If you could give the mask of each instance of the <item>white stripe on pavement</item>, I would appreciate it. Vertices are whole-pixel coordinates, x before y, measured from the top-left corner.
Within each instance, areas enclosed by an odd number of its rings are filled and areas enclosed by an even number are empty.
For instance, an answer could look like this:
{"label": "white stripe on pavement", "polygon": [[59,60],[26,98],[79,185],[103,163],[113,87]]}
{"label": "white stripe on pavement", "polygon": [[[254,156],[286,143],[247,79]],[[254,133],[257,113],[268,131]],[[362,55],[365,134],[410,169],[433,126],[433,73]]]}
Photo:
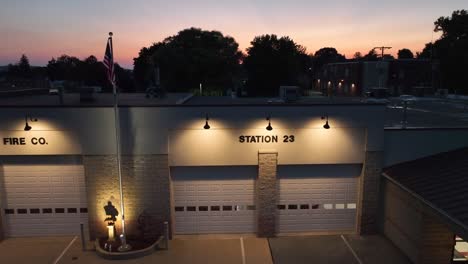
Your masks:
{"label": "white stripe on pavement", "polygon": [[244,247],[243,237],[240,237],[241,252],[242,256],[242,264],[246,264],[245,250]]}
{"label": "white stripe on pavement", "polygon": [[359,264],[363,264],[363,263],[357,255],[355,251],[352,248],[348,242],[342,234],[341,237],[344,242],[355,258]]}
{"label": "white stripe on pavement", "polygon": [[60,260],[65,254],[75,241],[76,241],[77,237],[76,235],[68,245],[57,258],[57,259],[52,263],[57,264]]}

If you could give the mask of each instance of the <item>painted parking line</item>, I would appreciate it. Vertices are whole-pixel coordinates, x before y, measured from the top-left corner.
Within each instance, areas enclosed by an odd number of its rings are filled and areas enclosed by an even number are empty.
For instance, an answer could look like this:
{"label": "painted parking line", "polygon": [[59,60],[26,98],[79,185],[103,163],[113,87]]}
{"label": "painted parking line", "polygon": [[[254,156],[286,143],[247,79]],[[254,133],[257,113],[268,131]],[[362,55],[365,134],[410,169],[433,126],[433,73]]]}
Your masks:
{"label": "painted parking line", "polygon": [[341,237],[345,244],[351,252],[355,258],[356,260],[359,264],[363,264],[363,263],[356,253],[346,239],[342,234]]}
{"label": "painted parking line", "polygon": [[60,260],[65,254],[75,241],[76,241],[77,237],[78,236],[75,236],[68,245],[57,258],[57,259],[52,263],[57,264]]}
{"label": "painted parking line", "polygon": [[241,252],[242,258],[242,264],[246,264],[245,250],[244,245],[243,237],[240,237]]}

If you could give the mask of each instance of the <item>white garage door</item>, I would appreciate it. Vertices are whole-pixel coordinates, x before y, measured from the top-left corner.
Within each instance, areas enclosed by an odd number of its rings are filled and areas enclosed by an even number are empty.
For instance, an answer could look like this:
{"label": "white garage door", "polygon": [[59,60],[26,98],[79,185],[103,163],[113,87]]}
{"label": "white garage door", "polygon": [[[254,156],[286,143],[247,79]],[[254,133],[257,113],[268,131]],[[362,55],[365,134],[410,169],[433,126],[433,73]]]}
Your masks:
{"label": "white garage door", "polygon": [[6,236],[11,237],[36,236],[69,235],[78,235],[80,232],[80,222],[87,226],[88,221],[87,212],[86,194],[83,165],[4,165],[0,174],[3,174],[4,187],[5,195],[3,203],[6,226]]}
{"label": "white garage door", "polygon": [[360,165],[350,166],[327,166],[303,166],[279,167],[278,171],[279,175],[279,201],[277,206],[278,210],[279,224],[279,233],[294,232],[339,231],[354,231],[356,222],[358,177],[361,169]]}
{"label": "white garage door", "polygon": [[175,234],[181,234],[235,233],[251,233],[255,232],[254,181],[257,171],[256,167],[189,167],[170,168],[173,181],[174,208],[175,220]]}

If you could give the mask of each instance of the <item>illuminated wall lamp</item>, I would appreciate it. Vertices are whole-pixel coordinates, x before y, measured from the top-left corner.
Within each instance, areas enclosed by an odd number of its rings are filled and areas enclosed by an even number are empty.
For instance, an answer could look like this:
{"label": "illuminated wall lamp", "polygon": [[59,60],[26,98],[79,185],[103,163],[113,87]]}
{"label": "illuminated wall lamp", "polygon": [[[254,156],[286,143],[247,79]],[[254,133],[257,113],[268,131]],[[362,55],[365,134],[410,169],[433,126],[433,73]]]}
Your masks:
{"label": "illuminated wall lamp", "polygon": [[37,118],[32,119],[34,118],[27,116],[25,116],[25,124],[24,131],[29,131],[33,128],[29,125],[28,120],[28,119],[32,122],[36,122],[38,121]]}
{"label": "illuminated wall lamp", "polygon": [[209,122],[208,124],[209,118],[207,114],[206,115],[205,124],[203,128],[207,130],[207,129],[211,129],[210,128]]}
{"label": "illuminated wall lamp", "polygon": [[267,131],[272,131],[273,129],[271,125],[271,118],[269,115],[266,119],[268,122],[268,124],[266,128]]}
{"label": "illuminated wall lamp", "polygon": [[325,120],[326,118],[326,122],[323,126],[324,129],[330,129],[330,126],[328,120],[328,114],[325,114],[327,115],[321,117],[322,120]]}

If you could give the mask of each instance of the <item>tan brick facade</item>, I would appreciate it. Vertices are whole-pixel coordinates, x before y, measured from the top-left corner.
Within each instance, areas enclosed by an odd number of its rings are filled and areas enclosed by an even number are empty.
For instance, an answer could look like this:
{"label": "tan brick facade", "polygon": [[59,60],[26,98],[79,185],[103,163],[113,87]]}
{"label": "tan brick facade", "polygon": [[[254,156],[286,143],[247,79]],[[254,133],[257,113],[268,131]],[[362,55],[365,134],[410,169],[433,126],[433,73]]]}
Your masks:
{"label": "tan brick facade", "polygon": [[258,178],[256,182],[256,191],[257,223],[257,235],[260,237],[273,237],[276,233],[276,216],[277,208],[276,210],[277,196],[277,153],[273,152],[260,152],[258,155]]}
{"label": "tan brick facade", "polygon": [[455,234],[439,219],[434,215],[426,213],[423,213],[422,218],[422,236],[419,251],[419,264],[447,264],[451,263],[453,251],[455,244]]}
{"label": "tan brick facade", "polygon": [[[2,215],[0,212],[0,241],[4,240],[4,234],[5,230],[4,229],[3,218],[1,217]],[[0,199],[0,203],[1,205],[1,201]]]}
{"label": "tan brick facade", "polygon": [[395,184],[386,180],[384,180],[384,228],[384,234],[399,248],[416,264],[447,264],[451,263],[453,251],[455,243],[454,234],[449,228],[431,209]]}
{"label": "tan brick facade", "polygon": [[[140,155],[138,156],[122,156],[122,165],[123,189],[124,195],[126,227],[127,234],[136,236],[144,234],[149,237],[163,234],[163,221],[170,221],[170,179],[167,155]],[[93,239],[97,237],[106,236],[106,228],[104,207],[110,200],[120,213],[116,225],[118,235],[121,231],[120,219],[121,219],[119,184],[118,179],[117,162],[115,156],[84,156],[83,160],[87,190],[90,238]]]}
{"label": "tan brick facade", "polygon": [[378,216],[379,212],[378,208],[379,204],[380,180],[382,171],[383,157],[383,151],[367,151],[365,157],[362,173],[360,178],[359,195],[358,225],[357,229],[359,234],[363,235],[376,234],[378,231]]}

